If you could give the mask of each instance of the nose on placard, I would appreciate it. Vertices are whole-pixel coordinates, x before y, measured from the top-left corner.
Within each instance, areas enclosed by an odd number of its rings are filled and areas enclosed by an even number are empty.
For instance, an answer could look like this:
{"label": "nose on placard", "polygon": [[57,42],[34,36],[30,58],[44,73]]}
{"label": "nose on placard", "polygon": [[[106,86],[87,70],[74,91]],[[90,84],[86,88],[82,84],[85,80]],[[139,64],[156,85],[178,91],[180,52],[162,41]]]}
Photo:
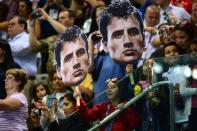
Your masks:
{"label": "nose on placard", "polygon": [[124,34],[124,42],[126,43],[130,41],[129,39],[129,35],[126,31]]}
{"label": "nose on placard", "polygon": [[76,69],[78,69],[80,67],[80,63],[75,63],[77,64],[74,64],[73,68]]}
{"label": "nose on placard", "polygon": [[128,43],[124,43],[124,45],[122,45],[126,48],[129,48],[133,46],[134,45],[130,42],[126,42]]}

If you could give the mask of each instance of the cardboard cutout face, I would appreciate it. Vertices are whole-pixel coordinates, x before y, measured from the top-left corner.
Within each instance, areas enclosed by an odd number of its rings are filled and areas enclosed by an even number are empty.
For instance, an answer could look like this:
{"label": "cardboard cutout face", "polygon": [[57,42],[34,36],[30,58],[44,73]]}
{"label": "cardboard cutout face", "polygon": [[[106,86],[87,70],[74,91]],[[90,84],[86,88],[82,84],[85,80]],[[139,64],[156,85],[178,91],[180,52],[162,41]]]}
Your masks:
{"label": "cardboard cutout face", "polygon": [[106,45],[108,50],[111,57],[116,63],[121,64],[130,64],[137,63],[138,59],[141,57],[143,50],[144,45],[143,24],[140,12],[133,6],[128,2],[124,1],[115,1],[107,7],[107,9],[102,12],[100,17],[99,26],[100,31],[103,37],[103,41]]}
{"label": "cardboard cutout face", "polygon": [[77,37],[76,41],[66,42],[62,47],[62,49],[60,53],[61,63],[60,67],[58,71],[60,76],[65,84],[69,86],[74,86],[80,84],[85,78],[87,74],[89,65],[89,60],[87,52],[85,45],[85,43],[82,39],[78,38]]}
{"label": "cardboard cutout face", "polygon": [[107,38],[107,47],[108,47],[111,58],[116,62],[120,64],[123,64],[132,63],[139,59],[141,57],[143,49],[143,37],[140,30],[140,26],[138,21],[135,17],[129,16],[128,18],[124,19],[125,18],[121,18],[113,17],[110,22],[110,23],[107,27],[107,33],[108,31]]}

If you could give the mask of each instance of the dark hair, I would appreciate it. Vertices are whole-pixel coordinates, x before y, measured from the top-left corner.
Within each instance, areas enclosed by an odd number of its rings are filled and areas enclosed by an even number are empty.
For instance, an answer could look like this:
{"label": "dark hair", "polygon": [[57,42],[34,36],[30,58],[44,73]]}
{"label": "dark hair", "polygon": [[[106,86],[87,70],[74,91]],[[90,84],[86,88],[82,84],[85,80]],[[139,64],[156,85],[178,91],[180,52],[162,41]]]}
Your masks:
{"label": "dark hair", "polygon": [[65,9],[63,10],[59,13],[64,12],[66,12],[64,11],[68,12],[69,19],[70,18],[76,18],[75,14],[72,10],[68,9]]}
{"label": "dark hair", "polygon": [[183,31],[188,37],[191,41],[194,37],[194,31],[190,22],[188,21],[184,21],[176,25],[174,30],[176,31],[177,30]]}
{"label": "dark hair", "polygon": [[65,97],[66,99],[74,104],[76,104],[76,100],[73,95],[73,92],[68,92],[64,95],[64,99]]}
{"label": "dark hair", "polygon": [[180,46],[175,43],[177,42],[172,41],[164,45],[163,49],[165,50],[166,47],[171,46],[175,46],[177,49],[179,53],[179,55],[183,54],[182,50]]}
{"label": "dark hair", "polygon": [[107,27],[110,22],[110,20],[114,17],[122,18],[127,19],[128,17],[134,15],[132,16],[136,17],[140,25],[141,33],[143,36],[143,22],[141,17],[141,13],[133,6],[128,2],[126,1],[116,1],[114,2],[108,6],[108,7],[105,11],[101,13],[101,17],[99,23],[99,27],[100,31],[103,36],[103,41],[107,41]]}
{"label": "dark hair", "polygon": [[41,85],[42,86],[43,86],[46,91],[46,94],[50,94],[50,92],[48,86],[42,82],[40,82],[36,84],[32,87],[32,95],[36,102],[38,99],[38,98],[36,94],[36,91],[37,87]]}
{"label": "dark hair", "polygon": [[74,26],[69,28],[69,29],[64,32],[66,33],[61,34],[57,39],[55,43],[55,57],[57,64],[57,66],[60,66],[60,62],[61,58],[60,57],[60,53],[62,49],[62,47],[66,42],[70,43],[68,42],[76,42],[77,38],[81,38],[85,41],[84,42],[86,49],[87,55],[88,53],[88,46],[87,37],[83,32],[78,26],[74,25]]}
{"label": "dark hair", "polygon": [[[190,42],[188,47],[191,48],[191,45],[193,45],[197,46],[197,39],[195,39]],[[187,53],[190,53],[189,50],[190,49],[187,49]]]}
{"label": "dark hair", "polygon": [[18,3],[19,5],[20,2],[24,2],[25,3],[27,7],[27,12],[29,16],[32,11],[32,3],[28,0],[19,0]]}
{"label": "dark hair", "polygon": [[10,46],[8,42],[9,41],[3,40],[5,39],[0,39],[0,48],[3,49],[4,53],[4,61],[3,59],[4,66],[6,70],[11,67],[14,63],[14,62],[12,54]]}
{"label": "dark hair", "polygon": [[54,74],[57,73],[56,68],[55,66],[51,71],[51,76],[49,76],[53,79]]}
{"label": "dark hair", "polygon": [[18,18],[18,23],[22,25],[24,25],[24,30],[27,31],[27,23],[25,18],[21,16],[17,16]]}
{"label": "dark hair", "polygon": [[0,22],[4,21],[5,20],[6,20],[9,9],[7,5],[2,2],[0,2]]}

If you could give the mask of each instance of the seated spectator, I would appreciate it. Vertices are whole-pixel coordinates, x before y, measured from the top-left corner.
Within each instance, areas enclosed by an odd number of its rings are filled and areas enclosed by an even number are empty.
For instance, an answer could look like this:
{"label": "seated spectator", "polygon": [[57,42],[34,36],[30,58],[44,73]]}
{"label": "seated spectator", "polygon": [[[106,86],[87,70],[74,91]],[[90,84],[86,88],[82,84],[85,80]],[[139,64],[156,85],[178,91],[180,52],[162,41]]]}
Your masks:
{"label": "seated spectator", "polygon": [[[80,92],[78,88],[76,88],[75,93],[74,95],[77,101],[77,105],[79,109],[80,115],[84,121],[91,122],[97,120],[101,120],[103,119],[110,114],[117,108],[119,108],[121,104],[123,104],[120,98],[119,89],[119,88],[117,85],[117,83],[119,79],[115,78],[108,81],[107,82],[107,94],[109,101],[95,105],[93,108],[90,109],[89,110],[87,105],[81,97]],[[138,128],[140,124],[140,118],[138,114],[133,107],[130,107],[124,111],[110,121],[106,124],[100,127],[100,129],[101,131],[108,130],[112,131],[119,130],[129,131],[129,130]]]}
{"label": "seated spectator", "polygon": [[[7,97],[4,99],[0,99],[0,129],[5,131],[10,130],[20,130],[27,131],[26,118],[27,120],[27,110],[28,106],[26,97],[25,96],[22,92],[25,84],[26,84],[27,80],[27,74],[24,70],[20,69],[9,69],[6,73],[5,83],[5,88],[7,93]],[[9,125],[12,124],[12,126]]]}

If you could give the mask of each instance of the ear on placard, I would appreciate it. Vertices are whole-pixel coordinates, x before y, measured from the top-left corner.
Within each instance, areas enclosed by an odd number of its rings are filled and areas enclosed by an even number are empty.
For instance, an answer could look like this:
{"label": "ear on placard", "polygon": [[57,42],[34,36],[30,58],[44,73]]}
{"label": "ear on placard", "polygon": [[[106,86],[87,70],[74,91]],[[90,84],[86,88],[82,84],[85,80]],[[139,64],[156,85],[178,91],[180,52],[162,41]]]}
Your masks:
{"label": "ear on placard", "polygon": [[56,71],[59,78],[62,78],[61,75],[60,67],[57,67]]}

